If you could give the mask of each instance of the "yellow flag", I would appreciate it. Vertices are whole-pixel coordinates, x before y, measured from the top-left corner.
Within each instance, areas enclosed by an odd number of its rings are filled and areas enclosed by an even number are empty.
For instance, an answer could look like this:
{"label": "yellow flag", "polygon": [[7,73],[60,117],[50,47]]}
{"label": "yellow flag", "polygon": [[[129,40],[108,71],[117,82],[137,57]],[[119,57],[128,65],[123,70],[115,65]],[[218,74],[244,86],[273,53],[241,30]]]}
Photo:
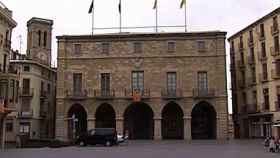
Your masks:
{"label": "yellow flag", "polygon": [[180,8],[183,8],[184,5],[186,5],[186,0],[182,0],[180,6]]}

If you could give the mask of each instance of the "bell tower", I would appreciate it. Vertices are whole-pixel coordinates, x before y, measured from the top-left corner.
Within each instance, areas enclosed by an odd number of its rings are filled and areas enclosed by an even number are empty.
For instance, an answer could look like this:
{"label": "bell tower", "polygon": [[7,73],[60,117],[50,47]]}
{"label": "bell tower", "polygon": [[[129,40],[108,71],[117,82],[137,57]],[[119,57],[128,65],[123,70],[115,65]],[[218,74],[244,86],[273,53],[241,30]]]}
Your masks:
{"label": "bell tower", "polygon": [[39,18],[33,17],[27,23],[28,34],[27,35],[27,55],[29,59],[33,60],[45,65],[50,66],[51,66],[51,52],[52,32],[53,20]]}

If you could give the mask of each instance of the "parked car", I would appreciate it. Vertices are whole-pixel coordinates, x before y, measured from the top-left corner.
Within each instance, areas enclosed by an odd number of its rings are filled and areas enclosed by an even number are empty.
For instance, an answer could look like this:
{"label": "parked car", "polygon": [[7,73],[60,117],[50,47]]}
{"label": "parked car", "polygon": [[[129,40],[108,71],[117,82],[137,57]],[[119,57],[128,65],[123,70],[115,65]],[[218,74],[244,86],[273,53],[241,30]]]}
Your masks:
{"label": "parked car", "polygon": [[116,131],[114,128],[94,128],[96,129],[92,129],[85,133],[84,133],[77,137],[77,139],[75,143],[81,145],[79,146],[94,145],[100,144],[106,146],[110,146],[118,144],[117,132]]}

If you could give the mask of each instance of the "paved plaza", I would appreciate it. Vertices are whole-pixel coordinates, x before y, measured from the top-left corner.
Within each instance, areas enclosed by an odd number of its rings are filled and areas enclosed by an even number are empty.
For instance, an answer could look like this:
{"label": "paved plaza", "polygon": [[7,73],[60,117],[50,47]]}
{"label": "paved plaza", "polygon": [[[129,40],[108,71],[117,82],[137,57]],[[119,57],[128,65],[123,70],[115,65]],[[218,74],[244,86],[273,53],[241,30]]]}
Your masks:
{"label": "paved plaza", "polygon": [[54,148],[24,149],[8,149],[5,151],[0,152],[0,157],[3,158],[71,158],[182,158],[198,158],[202,157],[213,158],[275,158],[280,158],[280,153],[270,153],[264,150],[263,146],[261,145],[262,141],[256,140],[235,140],[225,143],[219,143],[215,141],[194,141],[190,144],[180,141],[162,141],[158,142],[152,141],[131,141],[125,144],[118,146],[110,147],[96,146],[80,147],[72,146],[74,147]]}

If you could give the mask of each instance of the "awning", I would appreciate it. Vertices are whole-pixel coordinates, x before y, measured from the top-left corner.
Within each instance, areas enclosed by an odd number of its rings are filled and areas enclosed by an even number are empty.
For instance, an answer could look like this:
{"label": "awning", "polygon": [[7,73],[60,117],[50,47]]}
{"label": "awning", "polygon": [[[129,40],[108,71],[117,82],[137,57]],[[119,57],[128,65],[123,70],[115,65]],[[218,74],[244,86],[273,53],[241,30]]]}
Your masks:
{"label": "awning", "polygon": [[273,125],[273,127],[280,127],[280,124],[275,124],[277,125]]}

